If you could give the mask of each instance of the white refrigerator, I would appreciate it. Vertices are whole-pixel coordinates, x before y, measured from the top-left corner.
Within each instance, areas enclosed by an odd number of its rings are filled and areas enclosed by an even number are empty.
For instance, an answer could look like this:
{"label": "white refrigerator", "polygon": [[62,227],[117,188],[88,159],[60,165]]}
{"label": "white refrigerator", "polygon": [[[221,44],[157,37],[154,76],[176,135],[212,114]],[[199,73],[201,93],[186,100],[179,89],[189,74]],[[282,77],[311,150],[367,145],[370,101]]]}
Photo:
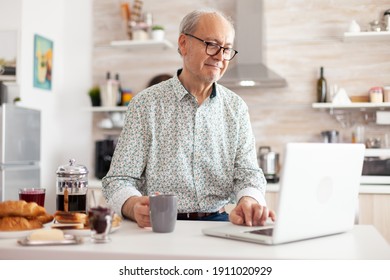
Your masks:
{"label": "white refrigerator", "polygon": [[11,200],[18,200],[18,189],[25,187],[40,187],[40,159],[41,137],[41,114],[39,110],[20,107],[7,103],[3,103],[0,107],[0,197],[0,201]]}

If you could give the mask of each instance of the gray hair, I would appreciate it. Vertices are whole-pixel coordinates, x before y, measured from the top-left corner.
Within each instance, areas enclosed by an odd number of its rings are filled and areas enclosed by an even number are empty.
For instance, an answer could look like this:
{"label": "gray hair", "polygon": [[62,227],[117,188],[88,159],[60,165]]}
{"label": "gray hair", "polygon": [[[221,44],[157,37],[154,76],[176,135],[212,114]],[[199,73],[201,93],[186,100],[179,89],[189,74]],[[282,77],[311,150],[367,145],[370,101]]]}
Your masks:
{"label": "gray hair", "polygon": [[[204,8],[206,9],[201,9],[195,10],[186,15],[182,20],[180,24],[179,30],[179,34],[183,33],[184,34],[186,33],[191,34],[195,32],[197,25],[199,21],[202,16],[208,14],[212,14],[217,15],[225,19],[230,25],[232,29],[233,34],[235,34],[234,23],[231,17],[228,16],[222,12],[211,8]],[[182,55],[179,48],[178,48],[177,52],[181,55]]]}
{"label": "gray hair", "polygon": [[180,24],[179,31],[181,33],[187,33],[192,34],[196,29],[198,23],[201,17],[206,14],[214,14],[219,16],[223,18],[230,24],[233,31],[234,33],[234,24],[232,18],[228,16],[222,12],[211,8],[204,8],[206,9],[201,9],[195,10],[186,15],[182,20]]}

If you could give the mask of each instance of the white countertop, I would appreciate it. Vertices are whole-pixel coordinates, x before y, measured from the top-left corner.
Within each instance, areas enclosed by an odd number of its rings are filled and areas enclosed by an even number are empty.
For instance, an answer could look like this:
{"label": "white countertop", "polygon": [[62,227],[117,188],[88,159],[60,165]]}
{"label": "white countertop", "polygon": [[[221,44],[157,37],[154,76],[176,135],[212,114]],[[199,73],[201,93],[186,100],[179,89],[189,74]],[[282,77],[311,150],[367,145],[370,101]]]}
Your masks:
{"label": "white countertop", "polygon": [[201,233],[201,228],[218,225],[222,222],[182,221],[178,221],[174,233],[153,233],[150,228],[141,229],[134,222],[124,221],[120,229],[111,234],[112,242],[104,244],[97,244],[91,243],[88,237],[84,237],[84,243],[77,245],[47,246],[33,246],[29,247],[18,245],[16,239],[0,239],[0,259],[14,260],[19,259],[51,259],[55,260],[64,259],[74,260],[89,259],[136,259],[140,260],[155,259],[176,259],[185,260],[192,259],[196,260],[209,259],[230,259],[234,260],[243,259],[285,259],[331,259],[335,260],[344,259],[390,259],[390,246],[373,226],[364,225],[357,225],[349,232],[330,236],[274,246],[257,244],[206,236]]}

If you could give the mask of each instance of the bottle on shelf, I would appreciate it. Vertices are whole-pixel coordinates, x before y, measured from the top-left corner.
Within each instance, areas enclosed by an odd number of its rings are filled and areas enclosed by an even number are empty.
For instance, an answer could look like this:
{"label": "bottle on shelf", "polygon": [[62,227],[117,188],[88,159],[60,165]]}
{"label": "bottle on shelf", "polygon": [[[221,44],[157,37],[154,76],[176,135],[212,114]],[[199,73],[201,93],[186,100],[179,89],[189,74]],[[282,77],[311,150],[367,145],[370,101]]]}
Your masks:
{"label": "bottle on shelf", "polygon": [[115,80],[117,83],[117,104],[115,105],[120,106],[124,105],[122,103],[122,91],[119,75],[117,72],[115,75]]}
{"label": "bottle on shelf", "polygon": [[106,79],[105,83],[101,86],[101,91],[102,105],[106,107],[110,107],[117,106],[118,94],[118,82],[114,79],[111,78],[111,73],[107,71],[106,75]]}
{"label": "bottle on shelf", "polygon": [[323,103],[321,102],[326,102],[327,90],[327,84],[326,80],[324,76],[324,70],[322,66],[320,68],[320,76],[318,80],[317,81],[317,102]]}
{"label": "bottle on shelf", "polygon": [[129,103],[133,97],[133,93],[131,89],[127,89],[126,88],[122,89],[122,106],[128,106],[129,104]]}

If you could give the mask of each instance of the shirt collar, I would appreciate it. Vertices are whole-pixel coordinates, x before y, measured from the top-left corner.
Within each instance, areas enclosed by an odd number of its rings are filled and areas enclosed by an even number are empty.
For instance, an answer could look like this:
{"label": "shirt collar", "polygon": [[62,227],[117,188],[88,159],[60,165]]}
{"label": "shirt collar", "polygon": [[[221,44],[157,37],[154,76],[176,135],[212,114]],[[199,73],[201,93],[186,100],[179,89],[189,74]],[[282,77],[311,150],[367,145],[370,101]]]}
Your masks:
{"label": "shirt collar", "polygon": [[[181,91],[177,93],[180,99],[184,97],[188,92],[184,87],[181,82],[178,78],[182,71],[182,67],[181,69],[178,69],[176,74],[175,79],[174,78],[176,84],[180,85],[180,88],[184,89],[184,92],[182,89]],[[216,83],[213,83],[212,86],[212,91],[210,95],[210,99],[215,98],[217,94],[217,90]]]}

